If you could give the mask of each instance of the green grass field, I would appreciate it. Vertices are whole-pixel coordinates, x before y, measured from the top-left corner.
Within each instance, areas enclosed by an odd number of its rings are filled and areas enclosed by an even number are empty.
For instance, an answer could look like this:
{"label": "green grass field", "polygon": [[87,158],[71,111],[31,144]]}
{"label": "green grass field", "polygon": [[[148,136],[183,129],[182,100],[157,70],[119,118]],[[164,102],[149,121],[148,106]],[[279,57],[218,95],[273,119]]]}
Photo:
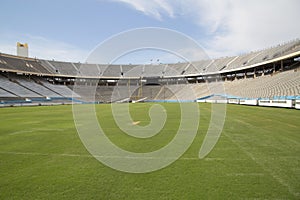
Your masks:
{"label": "green grass field", "polygon": [[[104,165],[91,156],[81,142],[75,128],[72,115],[72,106],[32,107],[6,108],[0,109],[0,199],[300,199],[300,110],[228,105],[225,125],[221,137],[212,152],[204,159],[198,159],[198,153],[207,130],[210,118],[210,104],[199,104],[201,116],[198,133],[193,143],[186,153],[178,160],[166,168],[154,172],[143,174],[131,174],[114,170]],[[97,105],[97,114],[101,125],[111,140],[121,148],[135,152],[147,152],[159,149],[168,143],[173,137],[179,125],[179,105],[174,103],[162,104],[170,117],[165,125],[164,129],[157,135],[148,139],[137,139],[122,133],[116,125],[111,115],[110,105]],[[134,120],[141,121],[140,126],[149,123],[148,108],[153,104],[131,104],[130,110]]]}

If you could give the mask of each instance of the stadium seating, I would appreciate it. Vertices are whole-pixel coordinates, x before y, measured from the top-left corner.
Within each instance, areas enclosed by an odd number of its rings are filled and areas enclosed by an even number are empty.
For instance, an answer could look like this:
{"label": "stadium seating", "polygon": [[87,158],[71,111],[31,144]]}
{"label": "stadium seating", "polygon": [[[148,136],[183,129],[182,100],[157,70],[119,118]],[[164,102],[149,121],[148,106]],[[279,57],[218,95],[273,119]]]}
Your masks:
{"label": "stadium seating", "polygon": [[[99,77],[103,76],[108,77],[122,77],[120,76],[128,77],[133,76],[131,77],[161,76],[161,70],[164,77],[165,76],[173,76],[206,73],[217,73],[226,70],[234,70],[280,57],[300,50],[300,40],[298,39],[284,44],[258,51],[248,53],[243,55],[230,57],[221,58],[210,60],[209,59],[192,62],[192,64],[188,63],[174,63],[166,65],[112,65],[98,64],[76,63],[57,61],[41,60],[37,59],[25,58],[4,54],[0,54],[0,68],[3,69],[19,71],[40,74],[47,74],[71,76],[94,76]],[[86,70],[81,72],[79,70],[81,66],[83,66],[82,70]],[[157,71],[153,69],[158,67]]]}
{"label": "stadium seating", "polygon": [[52,65],[48,62],[50,61],[44,60],[39,60],[40,63],[46,70],[50,72],[50,74],[58,74],[58,70]]}
{"label": "stadium seating", "polygon": [[156,99],[155,98],[161,89],[161,86],[157,85],[152,85],[150,86],[146,86],[142,87],[142,89],[140,91],[140,95],[136,95],[137,97],[142,98],[146,98],[150,100]]}
{"label": "stadium seating", "polygon": [[214,60],[215,61],[211,64],[206,68],[205,67],[205,72],[219,72],[225,69],[226,69],[227,65],[237,57],[227,57],[225,58],[221,58]]}
{"label": "stadium seating", "polygon": [[13,82],[17,83],[22,86],[31,90],[40,95],[44,97],[60,97],[60,95],[39,84],[34,81],[34,80],[29,77],[17,75],[10,75],[9,77]]}
{"label": "stadium seating", "polygon": [[257,56],[248,63],[248,65],[259,63],[265,61],[276,58],[277,57],[285,55],[291,51],[291,50],[295,50],[296,47],[299,47],[300,43],[300,41],[298,38],[297,40],[289,42],[285,44],[280,45],[270,48],[264,50]]}
{"label": "stadium seating", "polygon": [[185,75],[192,74],[198,74],[202,72],[198,70],[193,64],[189,64],[187,68],[185,69],[183,74]]}
{"label": "stadium seating", "polygon": [[266,98],[270,98],[276,96],[296,96],[300,94],[300,70],[295,71],[291,70],[290,71],[282,72],[272,75],[261,76],[256,78],[250,78],[224,82],[225,87],[226,89],[226,93],[233,95],[242,97],[255,98],[259,98],[261,97]]}
{"label": "stadium seating", "polygon": [[79,63],[73,63],[73,64],[76,69],[78,73],[77,75],[81,76],[90,77],[90,76],[94,77],[98,77],[102,75],[102,73],[100,67],[96,64]]}
{"label": "stadium seating", "polygon": [[58,74],[67,75],[71,75],[75,76],[78,75],[78,72],[76,68],[73,63],[67,62],[50,61],[49,60],[49,64],[55,68],[55,70]]}
{"label": "stadium seating", "polygon": [[9,69],[17,71],[29,72],[38,73],[45,72],[42,67],[43,66],[39,65],[36,61],[30,61],[27,59],[26,59],[19,57],[7,55],[2,55],[1,53],[0,58],[1,62],[0,63],[1,68],[5,69]]}
{"label": "stadium seating", "polygon": [[121,77],[121,69],[120,65],[109,65],[106,67],[107,68],[103,70],[102,76],[107,77]]}
{"label": "stadium seating", "polygon": [[229,70],[236,69],[242,67],[247,66],[247,64],[251,62],[256,57],[262,53],[263,52],[259,51],[257,52],[252,52],[248,54],[237,56],[237,58],[232,62],[228,64],[227,65],[225,69],[225,70]]}
{"label": "stadium seating", "polygon": [[177,98],[179,99],[190,100],[191,92],[198,98],[208,96],[214,94],[225,94],[245,98],[272,98],[275,96],[296,96],[300,94],[300,70],[295,71],[291,70],[271,75],[262,76],[255,78],[249,78],[236,80],[232,81],[189,84],[190,85],[185,84],[165,85],[155,98],[155,99],[170,100],[174,100]]}
{"label": "stadium seating", "polygon": [[8,78],[1,75],[0,76],[0,85],[1,89],[8,91],[13,94],[19,97],[25,97],[23,98],[32,97],[42,97],[42,96],[36,93],[31,90],[24,87],[23,87],[17,83],[10,80]]}
{"label": "stadium seating", "polygon": [[144,74],[149,77],[159,77],[163,76],[163,72],[165,67],[166,66],[161,64],[159,65],[146,65],[144,68]]}
{"label": "stadium seating", "polygon": [[181,91],[185,90],[186,84],[175,84],[173,85],[166,85],[164,86],[162,91],[160,91],[160,94],[155,98],[159,100],[161,99],[164,100],[170,100],[185,99],[188,97],[183,95]]}
{"label": "stadium seating", "polygon": [[139,77],[143,76],[144,70],[144,65],[132,65],[132,68],[131,66],[126,68],[123,67],[125,67],[124,64],[122,68],[127,70],[129,71],[123,72],[123,76],[126,77]]}
{"label": "stadium seating", "polygon": [[198,72],[203,73],[205,72],[206,68],[207,68],[215,61],[213,60],[202,60],[200,61],[192,62],[192,65],[196,68]]}
{"label": "stadium seating", "polygon": [[[300,46],[300,39],[266,49],[237,56],[181,63],[134,65],[114,65],[82,63],[77,63],[19,57],[0,53],[0,99],[11,98],[26,99],[43,98],[48,100],[64,98],[70,103],[72,98],[88,102],[96,101],[101,102],[118,102],[143,99],[152,100],[190,100],[218,94],[245,98],[264,98],[300,96],[300,72],[299,68]],[[80,80],[78,85],[75,82],[77,92],[72,91],[76,78]],[[285,59],[283,61],[269,61],[275,58]],[[249,70],[243,70],[244,67],[253,67]],[[284,55],[288,55],[293,58],[283,58]],[[254,69],[253,64],[259,66]]]}
{"label": "stadium seating", "polygon": [[7,91],[0,88],[0,97],[9,97],[7,98],[12,97],[17,97],[17,96]]}
{"label": "stadium seating", "polygon": [[133,68],[137,66],[135,65],[121,65],[121,73],[123,77],[124,75],[125,74]]}
{"label": "stadium seating", "polygon": [[36,78],[35,80],[41,84],[45,87],[51,90],[52,91],[53,91],[63,97],[69,97],[67,98],[77,97],[75,98],[81,97],[78,94],[74,93],[73,92],[71,89],[64,85],[52,84],[48,82],[48,81],[42,78]]}
{"label": "stadium seating", "polygon": [[189,66],[189,63],[177,63],[175,64],[169,64],[166,66],[164,76],[174,76],[183,74],[185,69]]}
{"label": "stadium seating", "polygon": [[50,72],[47,68],[43,67],[43,65],[38,61],[40,60],[26,60],[25,62],[26,66],[30,66],[36,70],[39,74],[51,74],[51,70]]}

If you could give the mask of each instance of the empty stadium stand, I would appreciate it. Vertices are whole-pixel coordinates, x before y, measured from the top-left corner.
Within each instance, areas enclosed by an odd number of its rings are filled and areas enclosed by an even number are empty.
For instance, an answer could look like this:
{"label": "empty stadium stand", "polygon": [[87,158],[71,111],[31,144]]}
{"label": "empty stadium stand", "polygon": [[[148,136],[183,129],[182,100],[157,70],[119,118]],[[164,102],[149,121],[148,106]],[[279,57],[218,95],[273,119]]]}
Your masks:
{"label": "empty stadium stand", "polygon": [[48,81],[41,78],[39,78],[37,79],[40,84],[56,93],[63,97],[70,97],[68,98],[77,97],[81,97],[78,94],[74,93],[71,89],[64,85],[52,84],[48,82]]}
{"label": "empty stadium stand", "polygon": [[7,91],[2,88],[0,88],[0,97],[4,97],[8,98],[13,97],[17,97],[17,96]]}
{"label": "empty stadium stand", "polygon": [[56,72],[56,73],[64,75],[70,75],[68,76],[72,75],[75,76],[79,73],[78,72],[76,68],[72,63],[68,62],[49,61],[50,66],[54,68]]}
{"label": "empty stadium stand", "polygon": [[21,75],[9,74],[9,79],[14,82],[25,88],[33,91],[41,96],[46,97],[61,97],[60,95],[56,93],[51,90],[50,90],[42,85],[37,83],[30,77],[23,76]]}
{"label": "empty stadium stand", "polygon": [[[264,98],[282,98],[299,99],[300,93],[300,39],[262,50],[236,56],[181,63],[130,65],[78,63],[27,58],[0,53],[0,104],[10,101],[22,101],[26,102],[41,101],[66,102],[70,103],[74,100],[81,103],[92,102],[122,102],[135,101],[140,99],[164,101],[173,100],[193,100],[210,96],[216,99],[221,96],[257,99]],[[77,92],[72,90],[76,88]]]}
{"label": "empty stadium stand", "polygon": [[36,93],[30,89],[27,88],[20,85],[14,80],[8,78],[2,75],[0,75],[0,85],[1,89],[8,91],[13,94],[19,97],[25,97],[23,98],[32,97],[43,97],[37,93]]}
{"label": "empty stadium stand", "polygon": [[159,65],[146,65],[144,68],[144,74],[149,77],[159,77],[163,76],[163,73],[165,66],[161,64]]}
{"label": "empty stadium stand", "polygon": [[144,65],[130,65],[126,67],[123,64],[122,68],[127,70],[129,71],[124,71],[123,74],[124,77],[142,77],[144,72]]}
{"label": "empty stadium stand", "polygon": [[103,69],[103,74],[101,74],[105,77],[120,77],[121,75],[121,66],[119,65],[108,65],[105,69],[104,71]]}
{"label": "empty stadium stand", "polygon": [[287,71],[269,75],[257,77],[258,78],[250,78],[223,82],[226,89],[226,93],[237,96],[249,98],[271,98],[275,96],[296,96],[300,94],[300,70],[296,71],[292,70]]}

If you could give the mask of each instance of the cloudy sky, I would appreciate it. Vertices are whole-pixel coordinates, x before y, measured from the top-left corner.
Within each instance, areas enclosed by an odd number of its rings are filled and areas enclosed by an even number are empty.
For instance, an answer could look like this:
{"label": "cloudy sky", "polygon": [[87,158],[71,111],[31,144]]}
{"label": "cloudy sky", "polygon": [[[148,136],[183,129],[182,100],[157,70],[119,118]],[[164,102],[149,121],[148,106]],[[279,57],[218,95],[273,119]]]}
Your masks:
{"label": "cloudy sky", "polygon": [[[178,31],[196,40],[204,49],[209,56],[213,58],[240,54],[269,47],[295,39],[300,37],[300,28],[299,24],[300,14],[300,0],[185,0],[50,0],[1,0],[0,5],[0,17],[1,21],[0,32],[0,52],[12,54],[16,54],[16,42],[28,43],[31,57],[79,62],[84,62],[91,51],[100,43],[114,35],[130,29],[146,27],[161,27]],[[137,54],[132,62],[147,62],[147,60],[160,58],[160,62],[177,62],[174,57],[161,56],[150,51],[146,54]]]}

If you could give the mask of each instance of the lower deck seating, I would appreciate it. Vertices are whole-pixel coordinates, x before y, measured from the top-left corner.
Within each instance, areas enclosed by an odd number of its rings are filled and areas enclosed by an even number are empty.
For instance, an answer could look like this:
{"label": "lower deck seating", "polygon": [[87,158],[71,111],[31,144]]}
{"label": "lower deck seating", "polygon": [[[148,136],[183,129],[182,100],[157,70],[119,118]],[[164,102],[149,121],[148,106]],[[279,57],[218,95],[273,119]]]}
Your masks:
{"label": "lower deck seating", "polygon": [[19,97],[25,97],[23,98],[30,97],[42,97],[42,96],[36,93],[31,90],[24,87],[15,82],[14,82],[6,77],[0,75],[0,85],[1,89],[8,91],[13,94]]}
{"label": "lower deck seating", "polygon": [[10,75],[7,77],[0,73],[0,97],[3,98],[44,98],[42,97],[75,98],[85,101],[115,102],[133,100],[145,99],[150,100],[194,100],[198,98],[209,96],[215,94],[227,95],[245,98],[271,98],[275,96],[300,96],[300,70],[295,69],[282,72],[277,72],[271,75],[268,75],[251,78],[238,79],[231,81],[190,84],[188,84],[150,85],[146,85],[132,84],[125,82],[117,86],[82,86],[76,86],[74,92],[72,86],[61,85],[57,84],[52,84],[42,77],[29,77],[18,75]]}
{"label": "lower deck seating", "polygon": [[9,92],[7,92],[7,91],[0,88],[0,97],[17,97],[17,96]]}
{"label": "lower deck seating", "polygon": [[252,98],[268,98],[276,96],[296,96],[300,94],[300,70],[296,71],[290,70],[291,71],[281,72],[276,74],[257,77],[258,78],[250,78],[232,81],[224,82],[225,89],[227,94],[243,97]]}
{"label": "lower deck seating", "polygon": [[43,79],[39,79],[39,81],[42,85],[58,94],[62,96],[62,97],[66,97],[70,98],[75,97],[73,98],[81,97],[78,94],[74,93],[71,89],[64,85],[60,85],[52,84],[47,81]]}
{"label": "lower deck seating", "polygon": [[18,75],[10,75],[10,79],[14,80],[13,81],[26,88],[28,88],[32,90],[36,93],[44,97],[60,97],[62,96],[58,94],[40,84],[36,83],[31,77],[22,76]]}

